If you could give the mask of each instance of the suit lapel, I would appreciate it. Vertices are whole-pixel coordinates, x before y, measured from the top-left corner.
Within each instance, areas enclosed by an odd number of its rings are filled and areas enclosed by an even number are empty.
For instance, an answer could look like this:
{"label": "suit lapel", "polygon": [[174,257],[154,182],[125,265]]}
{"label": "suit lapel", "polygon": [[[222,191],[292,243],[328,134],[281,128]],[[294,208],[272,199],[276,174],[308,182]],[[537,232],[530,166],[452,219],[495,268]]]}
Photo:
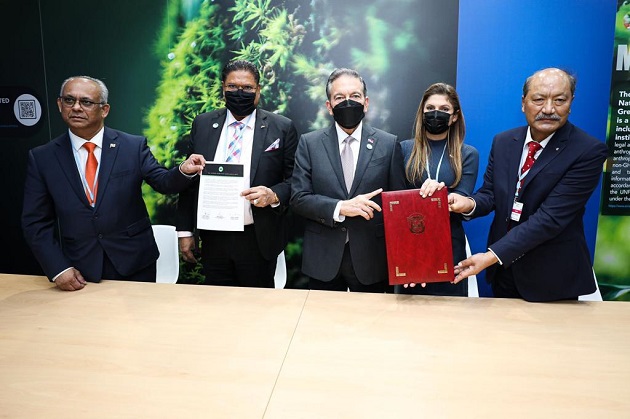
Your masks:
{"label": "suit lapel", "polygon": [[341,160],[338,140],[335,125],[333,124],[329,130],[324,132],[322,142],[325,151],[328,157],[334,172],[338,180],[340,186],[344,193],[348,194],[346,189]]}
{"label": "suit lapel", "polygon": [[98,185],[96,203],[95,208],[98,208],[106,192],[111,173],[117,157],[120,148],[117,133],[105,127],[103,138],[101,157],[98,172]]}
{"label": "suit lapel", "polygon": [[373,155],[373,151],[377,146],[378,140],[375,136],[376,132],[372,127],[364,123],[362,133],[362,137],[359,144],[359,154],[352,185],[349,195],[353,197],[359,184]]}
{"label": "suit lapel", "polygon": [[254,185],[254,180],[262,153],[265,148],[270,145],[267,140],[268,128],[268,119],[266,114],[265,114],[259,109],[256,113],[256,118],[253,137],[252,151],[250,165],[250,185]]}
{"label": "suit lapel", "polygon": [[[527,128],[518,132],[510,141],[509,148],[505,157],[508,161],[507,182],[507,208],[511,209],[513,206],[514,199],[518,182],[520,167],[520,161],[525,140],[527,129]],[[502,156],[495,156],[495,158]],[[497,162],[494,163],[496,166]]]}
{"label": "suit lapel", "polygon": [[207,161],[214,161],[217,150],[227,115],[227,110],[224,108],[219,110],[213,114],[209,122],[208,133],[208,139],[206,149],[201,151]]}
{"label": "suit lapel", "polygon": [[562,152],[568,143],[568,136],[571,124],[567,122],[564,126],[555,133],[538,157],[523,181],[522,190],[523,193],[528,184],[555,158]]}
{"label": "suit lapel", "polygon": [[90,206],[89,205],[77,167],[77,163],[74,156],[74,152],[72,148],[72,143],[69,136],[66,131],[66,133],[63,137],[56,141],[58,148],[55,149],[55,155],[61,167],[64,168],[63,172],[67,179],[69,184],[74,192],[82,199],[86,206]]}

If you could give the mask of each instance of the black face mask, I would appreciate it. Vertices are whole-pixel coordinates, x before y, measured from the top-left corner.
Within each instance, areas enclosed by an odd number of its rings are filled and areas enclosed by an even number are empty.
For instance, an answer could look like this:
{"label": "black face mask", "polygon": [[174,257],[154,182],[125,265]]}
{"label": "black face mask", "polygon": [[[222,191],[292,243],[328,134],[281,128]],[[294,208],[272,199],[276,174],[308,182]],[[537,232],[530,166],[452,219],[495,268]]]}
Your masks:
{"label": "black face mask", "polygon": [[449,122],[451,115],[449,113],[437,110],[429,111],[423,114],[423,123],[427,131],[432,134],[436,135],[441,134],[445,132],[449,129]]}
{"label": "black face mask", "polygon": [[346,100],[336,105],[333,109],[333,113],[334,119],[341,127],[349,129],[356,127],[360,123],[364,116],[364,105],[353,100]]}
{"label": "black face mask", "polygon": [[225,91],[225,100],[227,109],[235,116],[243,117],[252,113],[256,107],[255,103],[256,93],[249,93],[239,89],[235,91]]}

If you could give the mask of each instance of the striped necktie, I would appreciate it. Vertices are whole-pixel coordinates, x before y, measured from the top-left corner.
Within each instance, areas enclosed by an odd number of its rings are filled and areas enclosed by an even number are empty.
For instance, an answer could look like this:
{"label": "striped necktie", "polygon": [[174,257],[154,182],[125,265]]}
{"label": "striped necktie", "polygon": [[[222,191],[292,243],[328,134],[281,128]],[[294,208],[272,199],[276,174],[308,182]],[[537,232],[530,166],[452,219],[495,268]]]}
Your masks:
{"label": "striped necktie", "polygon": [[236,121],[229,125],[233,128],[232,139],[228,145],[228,149],[227,153],[226,162],[240,162],[241,151],[242,147],[242,143],[243,131],[245,126],[241,121]]}

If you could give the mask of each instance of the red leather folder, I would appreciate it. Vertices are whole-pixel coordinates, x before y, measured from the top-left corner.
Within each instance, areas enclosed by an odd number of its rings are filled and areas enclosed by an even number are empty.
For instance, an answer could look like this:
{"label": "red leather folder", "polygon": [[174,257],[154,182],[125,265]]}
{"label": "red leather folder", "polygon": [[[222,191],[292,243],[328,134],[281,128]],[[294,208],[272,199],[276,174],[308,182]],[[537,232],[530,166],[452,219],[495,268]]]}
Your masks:
{"label": "red leather folder", "polygon": [[418,189],[382,192],[382,199],[384,224],[389,276],[390,285],[409,283],[438,282],[445,282],[454,280],[452,247],[448,206],[447,189],[443,189],[434,193],[431,197],[422,198]]}

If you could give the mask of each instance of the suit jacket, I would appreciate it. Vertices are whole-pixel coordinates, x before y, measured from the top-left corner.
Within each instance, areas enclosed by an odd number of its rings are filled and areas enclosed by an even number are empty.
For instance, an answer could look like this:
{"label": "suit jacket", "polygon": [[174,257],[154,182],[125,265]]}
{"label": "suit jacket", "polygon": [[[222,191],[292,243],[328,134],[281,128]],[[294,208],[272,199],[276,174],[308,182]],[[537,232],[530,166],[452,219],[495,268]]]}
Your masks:
{"label": "suit jacket", "polygon": [[[297,145],[297,131],[292,121],[285,117],[257,108],[250,171],[250,186],[263,185],[273,190],[280,200],[280,205],[274,209],[270,206],[262,208],[252,206],[255,233],[260,251],[266,260],[274,260],[286,245],[288,237],[287,230],[287,212],[290,196],[290,178],[293,170],[295,149]],[[221,109],[198,115],[193,122],[190,136],[189,153],[200,153],[209,161],[214,158],[227,115],[227,109]],[[177,231],[195,231],[198,193],[198,179],[190,188],[179,195]],[[278,139],[280,140],[278,149],[264,151]],[[199,233],[203,242],[204,230]]]}
{"label": "suit jacket", "polygon": [[89,205],[75,161],[70,138],[67,132],[48,143],[33,149],[29,152],[23,204],[22,227],[26,240],[49,279],[71,266],[76,267],[89,282],[101,280],[104,253],[108,256],[119,273],[128,276],[154,263],[159,255],[147,210],[142,195],[142,184],[145,180],[154,190],[165,194],[176,193],[190,185],[190,179],[181,173],[178,167],[168,170],[157,162],[148,147],[146,138],[125,133],[105,127],[98,179],[98,192],[95,208]]}
{"label": "suit jacket", "polygon": [[[511,268],[518,291],[527,301],[547,301],[572,298],[594,292],[595,286],[590,255],[584,234],[583,217],[585,206],[599,181],[603,163],[607,156],[607,145],[568,122],[557,131],[543,150],[523,181],[519,199],[524,204],[519,222],[509,221],[517,184],[520,160],[527,130],[526,126],[500,133],[494,139],[482,186],[473,197],[477,205],[472,217],[483,216],[494,210],[495,214],[489,233],[488,246],[501,260],[505,268]],[[487,270],[487,279],[491,282],[496,274],[497,264]]]}
{"label": "suit jacket", "polygon": [[[295,168],[293,173],[291,205],[295,212],[306,218],[303,247],[302,270],[304,274],[322,281],[329,281],[337,276],[341,263],[347,234],[355,273],[362,284],[370,285],[387,279],[387,265],[382,212],[375,212],[374,218],[368,221],[361,217],[346,217],[343,222],[333,221],[333,215],[337,203],[381,188],[386,191],[405,189],[405,178],[401,150],[396,136],[371,127],[364,123],[357,164],[351,190],[347,192],[344,180],[338,141],[335,126],[302,135],[298,145]],[[373,200],[381,206],[381,196],[377,195]]]}

